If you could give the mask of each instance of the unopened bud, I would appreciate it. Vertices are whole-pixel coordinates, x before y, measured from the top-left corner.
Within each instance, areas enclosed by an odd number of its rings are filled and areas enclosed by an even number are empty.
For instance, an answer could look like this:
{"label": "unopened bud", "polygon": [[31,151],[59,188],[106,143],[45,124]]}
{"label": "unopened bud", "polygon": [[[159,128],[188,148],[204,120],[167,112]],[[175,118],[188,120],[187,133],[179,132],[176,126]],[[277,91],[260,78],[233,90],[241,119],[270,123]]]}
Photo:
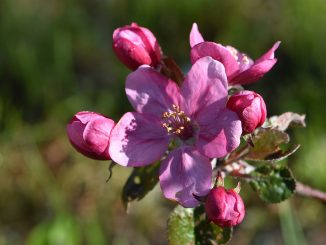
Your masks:
{"label": "unopened bud", "polygon": [[262,126],[266,119],[266,106],[264,101],[262,97],[258,94],[254,92],[244,90],[246,91],[241,91],[232,95],[229,99],[227,103],[227,108],[237,113],[242,123],[243,134],[252,133],[256,128]]}
{"label": "unopened bud", "polygon": [[113,49],[120,61],[132,70],[136,70],[139,66],[144,65],[149,65],[155,67],[160,62],[161,58],[161,49],[155,37],[151,31],[146,28],[138,26],[136,23],[132,23],[130,26],[126,26],[118,28],[114,31],[113,36]]}
{"label": "unopened bud", "polygon": [[69,140],[76,150],[86,156],[93,159],[100,160],[109,160],[110,158],[108,151],[110,134],[115,124],[114,121],[100,114],[93,112],[84,111],[76,113],[67,126],[67,133]]}
{"label": "unopened bud", "polygon": [[229,227],[237,225],[241,223],[245,215],[245,209],[243,201],[239,194],[233,189],[227,190],[223,186],[218,186],[218,187],[211,189],[206,199],[205,206],[206,213],[209,220],[222,227]]}

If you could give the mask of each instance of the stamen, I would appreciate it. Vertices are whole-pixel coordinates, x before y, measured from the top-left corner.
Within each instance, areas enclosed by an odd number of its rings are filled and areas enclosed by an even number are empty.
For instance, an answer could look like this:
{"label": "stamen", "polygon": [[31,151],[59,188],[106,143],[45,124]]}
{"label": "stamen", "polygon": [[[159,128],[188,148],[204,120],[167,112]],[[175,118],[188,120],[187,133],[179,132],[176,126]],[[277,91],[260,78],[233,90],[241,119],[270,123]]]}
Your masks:
{"label": "stamen", "polygon": [[172,106],[173,110],[169,112],[164,112],[162,116],[162,121],[163,119],[162,125],[167,131],[167,132],[175,135],[179,137],[184,140],[189,139],[192,135],[193,131],[190,118],[186,116],[185,112],[181,110],[180,109],[179,107],[173,104]]}
{"label": "stamen", "polygon": [[242,59],[242,62],[245,64],[249,64],[250,61],[249,60],[247,56],[245,54]]}
{"label": "stamen", "polygon": [[239,57],[238,59],[238,51],[234,48],[230,46],[225,47],[228,49],[228,50],[232,55],[235,59],[236,60],[238,61]]}

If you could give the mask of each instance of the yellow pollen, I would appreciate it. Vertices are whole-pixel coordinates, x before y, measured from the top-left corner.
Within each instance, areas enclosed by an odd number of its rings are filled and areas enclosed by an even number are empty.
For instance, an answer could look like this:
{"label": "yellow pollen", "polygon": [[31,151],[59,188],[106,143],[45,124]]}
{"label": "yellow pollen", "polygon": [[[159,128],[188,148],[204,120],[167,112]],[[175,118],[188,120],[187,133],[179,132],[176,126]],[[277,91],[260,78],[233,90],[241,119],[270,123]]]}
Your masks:
{"label": "yellow pollen", "polygon": [[168,133],[171,133],[177,135],[181,135],[184,131],[186,128],[185,126],[189,125],[190,121],[191,121],[189,117],[187,117],[184,111],[180,110],[181,109],[177,106],[173,104],[172,106],[173,110],[169,112],[164,112],[162,116],[163,121],[162,126],[166,129]]}
{"label": "yellow pollen", "polygon": [[228,49],[228,50],[237,61],[238,59],[238,54],[237,56],[238,52],[238,51],[234,48],[230,46],[225,47]]}
{"label": "yellow pollen", "polygon": [[242,59],[243,63],[248,64],[249,64],[249,60],[247,56],[245,54]]}

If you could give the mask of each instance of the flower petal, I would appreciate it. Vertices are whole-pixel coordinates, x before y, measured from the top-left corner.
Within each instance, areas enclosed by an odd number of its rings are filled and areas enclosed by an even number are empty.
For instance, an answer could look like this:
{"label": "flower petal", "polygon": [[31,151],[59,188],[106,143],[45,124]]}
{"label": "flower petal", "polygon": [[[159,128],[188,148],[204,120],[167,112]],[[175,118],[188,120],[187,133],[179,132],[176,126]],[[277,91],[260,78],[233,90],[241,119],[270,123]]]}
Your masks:
{"label": "flower petal", "polygon": [[123,166],[142,166],[150,164],[158,160],[162,157],[168,146],[169,142],[169,138],[166,131],[162,126],[160,120],[156,117],[149,115],[129,112],[124,114],[111,133],[109,152],[112,160]]}
{"label": "flower petal", "polygon": [[278,48],[281,43],[280,41],[279,41],[275,43],[272,48],[263,55],[258,59],[255,62],[256,64],[265,60],[269,59],[273,59],[275,58],[274,53]]}
{"label": "flower petal", "polygon": [[206,56],[209,56],[216,60],[217,60],[223,64],[225,68],[225,70],[227,77],[229,77],[233,75],[238,71],[239,67],[239,66],[236,59],[235,58],[227,48],[219,44],[212,42],[202,42],[193,47],[191,50],[190,57],[191,55],[191,61],[193,64],[199,59]]}
{"label": "flower petal", "polygon": [[271,59],[269,60],[265,60],[258,63],[256,63],[248,69],[237,75],[229,81],[230,84],[235,85],[239,84],[243,85],[248,84],[255,82],[264,76],[274,65],[277,61],[277,59]]}
{"label": "flower petal", "polygon": [[274,65],[277,61],[277,60],[274,55],[275,50],[278,48],[281,42],[279,41],[273,45],[273,47],[258,59],[255,62],[249,69],[243,71],[238,74],[234,74],[234,76],[230,79],[229,83],[233,85],[242,84],[249,84],[255,82],[264,76],[264,74],[268,72]]}
{"label": "flower petal", "polygon": [[183,97],[182,104],[181,108],[186,111],[187,116],[196,117],[200,114],[205,114],[205,110],[209,107],[215,107],[216,112],[220,109],[225,107],[227,99],[227,80],[224,68],[222,64],[218,61],[214,60],[210,57],[205,57],[200,59],[193,65],[186,78],[181,88],[181,94]]}
{"label": "flower petal", "polygon": [[195,207],[200,203],[194,198],[193,194],[200,196],[206,196],[210,189],[212,174],[212,168],[209,159],[200,154],[191,147],[182,147],[171,152],[161,164],[160,169],[160,185],[164,195],[166,198],[174,200],[178,202],[185,207]]}
{"label": "flower petal", "polygon": [[85,142],[90,150],[98,155],[102,155],[107,158],[105,159],[110,159],[110,157],[108,153],[109,141],[111,131],[114,126],[114,121],[108,118],[103,117],[103,118],[99,117],[89,122],[86,126],[83,133],[83,138]]}
{"label": "flower petal", "polygon": [[136,44],[127,39],[120,38],[120,39],[113,43],[113,50],[122,63],[126,65],[129,68],[133,70],[137,69],[139,66],[144,64],[151,65],[152,61],[151,58],[146,50],[146,48],[140,45],[134,45]]}
{"label": "flower petal", "polygon": [[[143,36],[143,40],[145,39],[145,44],[146,44],[148,40],[149,44],[149,45],[146,45],[147,47],[150,45],[151,46],[150,53],[151,57],[154,62],[154,63],[158,63],[161,60],[162,52],[161,48],[156,38],[152,32],[148,29],[144,27],[138,27],[141,29],[145,36],[145,38]],[[132,26],[138,24],[133,23],[132,22]]]}
{"label": "flower petal", "polygon": [[227,109],[222,109],[219,113],[215,113],[207,114],[207,116],[198,118],[197,121],[200,129],[196,143],[196,147],[200,153],[210,158],[216,158],[223,157],[230,152],[236,148],[240,143],[240,138],[242,133],[241,122],[238,117],[237,114]]}
{"label": "flower petal", "polygon": [[70,142],[78,152],[90,158],[98,160],[109,160],[110,158],[108,151],[110,133],[115,124],[114,121],[100,114],[93,112],[86,111],[82,111],[75,114],[74,116],[66,127],[68,138]]}
{"label": "flower petal", "polygon": [[238,63],[239,67],[239,70],[236,72],[239,73],[243,71],[246,70],[254,64],[253,60],[250,57],[244,53],[239,52],[236,48],[233,47],[228,45],[226,47],[230,52],[236,59]]}
{"label": "flower petal", "polygon": [[133,72],[127,77],[126,84],[126,93],[130,102],[137,112],[141,113],[145,113],[155,115],[161,117],[164,112],[171,108],[172,104],[179,105],[179,88],[175,83],[159,73],[152,68],[147,66],[140,66],[137,70]]}
{"label": "flower petal", "polygon": [[204,39],[198,29],[198,27],[196,23],[193,23],[192,28],[190,34],[189,40],[191,48],[197,44],[205,41],[204,40]]}

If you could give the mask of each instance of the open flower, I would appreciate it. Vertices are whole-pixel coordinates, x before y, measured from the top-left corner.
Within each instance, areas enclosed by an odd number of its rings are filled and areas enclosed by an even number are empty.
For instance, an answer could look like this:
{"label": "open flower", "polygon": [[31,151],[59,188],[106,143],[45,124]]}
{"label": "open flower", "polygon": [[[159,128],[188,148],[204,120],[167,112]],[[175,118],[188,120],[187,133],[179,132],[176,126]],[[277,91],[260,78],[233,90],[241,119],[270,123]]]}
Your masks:
{"label": "open flower", "polygon": [[112,159],[120,165],[134,167],[147,165],[161,159],[165,154],[171,141],[178,146],[167,155],[161,164],[159,174],[160,185],[165,197],[169,199],[175,200],[185,207],[195,207],[199,203],[192,195],[203,196],[209,192],[211,183],[212,169],[209,158],[222,157],[236,148],[240,144],[241,124],[237,114],[226,108],[227,98],[227,81],[223,65],[209,57],[204,57],[196,62],[192,67],[180,88],[175,83],[148,66],[142,66],[128,76],[126,83],[126,93],[130,102],[136,111],[124,114],[111,133],[109,152]]}
{"label": "open flower", "polygon": [[258,59],[254,61],[244,53],[239,52],[238,50],[231,46],[225,46],[213,42],[209,42],[205,41],[199,31],[196,23],[194,23],[192,29],[190,33],[191,58],[191,62],[194,63],[199,59],[206,56],[210,56],[215,59],[221,62],[225,67],[226,74],[230,85],[247,84],[255,82],[261,78],[273,67],[277,60],[274,56],[275,50],[279,47],[280,43],[279,41],[274,44],[272,48]]}

